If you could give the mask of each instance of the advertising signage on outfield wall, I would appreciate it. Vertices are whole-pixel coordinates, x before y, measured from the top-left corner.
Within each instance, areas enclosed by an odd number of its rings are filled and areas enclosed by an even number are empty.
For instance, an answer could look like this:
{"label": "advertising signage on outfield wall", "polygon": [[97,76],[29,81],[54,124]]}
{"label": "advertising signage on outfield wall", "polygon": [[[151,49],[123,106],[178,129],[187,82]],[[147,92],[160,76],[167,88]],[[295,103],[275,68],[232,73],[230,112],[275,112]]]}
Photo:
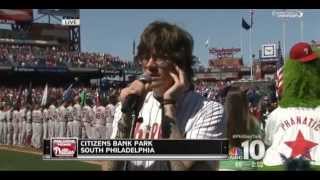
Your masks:
{"label": "advertising signage on outfield wall", "polygon": [[78,18],[80,14],[79,9],[39,9],[38,12],[40,14],[50,15],[61,16],[71,17]]}
{"label": "advertising signage on outfield wall", "polygon": [[0,22],[3,23],[8,23],[12,24],[18,22],[31,22],[33,19],[33,10],[31,9],[0,9]]}
{"label": "advertising signage on outfield wall", "polygon": [[34,23],[33,23],[31,27],[31,35],[33,38],[34,39],[43,39],[43,38],[47,40],[56,40],[69,41],[69,36],[70,36],[68,27],[56,24],[35,23]]}

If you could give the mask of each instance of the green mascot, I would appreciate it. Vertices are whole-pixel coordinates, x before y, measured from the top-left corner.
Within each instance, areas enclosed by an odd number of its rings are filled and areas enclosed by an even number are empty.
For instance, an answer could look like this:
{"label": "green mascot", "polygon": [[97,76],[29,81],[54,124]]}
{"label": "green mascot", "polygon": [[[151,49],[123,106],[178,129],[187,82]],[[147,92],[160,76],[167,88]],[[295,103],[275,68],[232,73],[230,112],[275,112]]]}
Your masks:
{"label": "green mascot", "polygon": [[268,166],[284,165],[287,159],[302,159],[306,160],[312,165],[320,165],[320,54],[320,50],[316,48],[312,48],[308,43],[300,42],[292,47],[290,51],[290,57],[286,59],[284,65],[283,88],[279,105],[268,117],[266,121],[265,134],[265,144],[269,147],[266,151],[263,163]]}

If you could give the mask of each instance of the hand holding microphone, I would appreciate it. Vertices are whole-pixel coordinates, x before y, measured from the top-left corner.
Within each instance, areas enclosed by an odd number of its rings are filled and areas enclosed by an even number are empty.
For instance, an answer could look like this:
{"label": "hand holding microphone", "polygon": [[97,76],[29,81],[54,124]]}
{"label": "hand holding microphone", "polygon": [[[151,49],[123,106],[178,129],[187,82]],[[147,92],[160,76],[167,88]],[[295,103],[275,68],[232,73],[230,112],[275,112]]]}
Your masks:
{"label": "hand holding microphone", "polygon": [[123,89],[120,94],[120,100],[122,104],[122,109],[120,110],[124,113],[127,113],[132,112],[134,108],[138,105],[139,99],[145,95],[150,90],[149,86],[150,87],[149,83],[151,82],[151,77],[149,76],[150,75],[144,74],[140,76],[139,77],[139,78],[130,84],[130,86]]}

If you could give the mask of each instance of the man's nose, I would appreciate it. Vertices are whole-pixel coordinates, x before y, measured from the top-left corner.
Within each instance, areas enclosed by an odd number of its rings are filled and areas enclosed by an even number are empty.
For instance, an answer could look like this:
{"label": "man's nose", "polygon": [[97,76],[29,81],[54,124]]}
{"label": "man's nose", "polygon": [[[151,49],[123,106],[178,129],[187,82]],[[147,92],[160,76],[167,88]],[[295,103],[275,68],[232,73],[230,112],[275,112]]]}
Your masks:
{"label": "man's nose", "polygon": [[156,59],[154,57],[150,57],[147,61],[146,67],[148,68],[151,67],[156,67]]}

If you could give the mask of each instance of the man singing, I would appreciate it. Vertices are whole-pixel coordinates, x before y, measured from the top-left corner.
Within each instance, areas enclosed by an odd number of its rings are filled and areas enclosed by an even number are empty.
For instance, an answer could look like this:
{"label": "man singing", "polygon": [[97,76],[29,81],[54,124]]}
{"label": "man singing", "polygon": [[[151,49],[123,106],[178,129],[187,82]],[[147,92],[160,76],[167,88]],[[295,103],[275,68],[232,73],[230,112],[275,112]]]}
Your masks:
{"label": "man singing", "polygon": [[[121,110],[128,97],[133,94],[140,96],[141,101],[137,116],[140,121],[136,123],[133,138],[138,139],[209,139],[220,138],[224,136],[223,110],[223,106],[216,102],[208,100],[195,92],[193,88],[192,81],[193,74],[192,67],[194,57],[192,53],[193,49],[193,38],[189,33],[176,25],[156,21],[147,26],[141,36],[140,43],[138,47],[137,60],[142,66],[144,74],[150,78],[150,82],[144,83],[138,80],[135,81],[121,91],[120,98],[121,104],[116,109],[113,124],[113,132],[111,138],[129,138],[132,120],[125,114]],[[213,165],[208,162],[198,161],[188,161],[177,160],[173,161],[129,161],[126,170],[191,170],[196,169],[205,170],[216,169]],[[116,170],[121,168],[119,161],[108,161],[107,167],[111,170]]]}

